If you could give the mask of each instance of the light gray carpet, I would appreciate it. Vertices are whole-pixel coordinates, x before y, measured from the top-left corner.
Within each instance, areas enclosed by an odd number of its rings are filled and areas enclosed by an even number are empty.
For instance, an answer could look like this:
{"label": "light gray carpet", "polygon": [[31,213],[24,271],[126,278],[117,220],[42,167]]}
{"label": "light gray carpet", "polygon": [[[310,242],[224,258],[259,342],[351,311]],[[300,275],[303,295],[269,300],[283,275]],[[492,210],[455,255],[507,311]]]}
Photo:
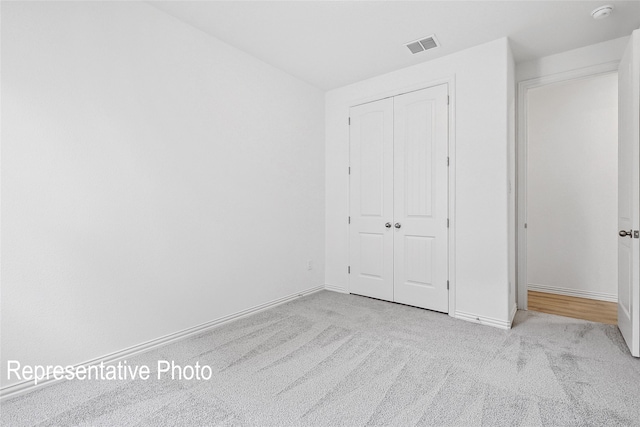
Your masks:
{"label": "light gray carpet", "polygon": [[158,359],[173,360],[182,365],[198,362],[212,366],[214,375],[210,381],[67,381],[2,403],[1,424],[9,426],[38,425],[196,426],[211,425],[289,426],[430,425],[458,426],[541,425],[573,426],[640,425],[640,360],[631,357],[616,327],[533,312],[519,312],[513,330],[505,331],[453,319],[446,315],[372,299],[323,291],[227,324],[216,329],[128,360],[129,364],[156,365]]}

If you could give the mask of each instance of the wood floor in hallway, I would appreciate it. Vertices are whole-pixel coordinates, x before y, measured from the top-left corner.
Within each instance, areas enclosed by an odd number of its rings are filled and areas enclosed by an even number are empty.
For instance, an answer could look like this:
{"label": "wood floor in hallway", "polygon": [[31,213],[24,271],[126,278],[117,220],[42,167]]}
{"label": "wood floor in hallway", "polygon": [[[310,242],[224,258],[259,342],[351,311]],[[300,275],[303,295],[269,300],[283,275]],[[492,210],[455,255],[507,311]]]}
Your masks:
{"label": "wood floor in hallway", "polygon": [[617,325],[617,304],[612,302],[603,301],[534,291],[528,291],[528,309],[539,312],[587,320],[613,325]]}

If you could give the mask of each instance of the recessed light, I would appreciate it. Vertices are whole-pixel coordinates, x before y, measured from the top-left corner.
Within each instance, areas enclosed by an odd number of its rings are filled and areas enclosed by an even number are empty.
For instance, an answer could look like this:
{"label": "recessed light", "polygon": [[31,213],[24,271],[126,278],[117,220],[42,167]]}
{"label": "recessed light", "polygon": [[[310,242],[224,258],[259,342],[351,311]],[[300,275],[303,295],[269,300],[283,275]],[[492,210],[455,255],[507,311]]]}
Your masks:
{"label": "recessed light", "polygon": [[591,16],[595,19],[598,20],[606,18],[611,14],[614,8],[612,5],[606,5],[598,7],[591,12]]}

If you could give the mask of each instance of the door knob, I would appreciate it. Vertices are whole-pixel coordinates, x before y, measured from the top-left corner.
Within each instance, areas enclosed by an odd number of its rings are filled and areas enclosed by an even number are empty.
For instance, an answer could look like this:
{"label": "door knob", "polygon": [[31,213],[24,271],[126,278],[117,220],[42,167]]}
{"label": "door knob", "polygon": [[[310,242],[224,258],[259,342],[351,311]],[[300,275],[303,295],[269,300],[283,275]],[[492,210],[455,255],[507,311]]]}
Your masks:
{"label": "door knob", "polygon": [[385,222],[385,227],[387,228],[391,228],[391,224],[392,223],[388,222],[386,224]]}
{"label": "door knob", "polygon": [[619,236],[624,237],[628,236],[631,237],[632,237],[632,230],[626,231],[625,230],[621,230],[620,232],[619,230]]}
{"label": "door knob", "polygon": [[395,223],[395,228],[399,229],[401,228],[401,224],[399,223]]}

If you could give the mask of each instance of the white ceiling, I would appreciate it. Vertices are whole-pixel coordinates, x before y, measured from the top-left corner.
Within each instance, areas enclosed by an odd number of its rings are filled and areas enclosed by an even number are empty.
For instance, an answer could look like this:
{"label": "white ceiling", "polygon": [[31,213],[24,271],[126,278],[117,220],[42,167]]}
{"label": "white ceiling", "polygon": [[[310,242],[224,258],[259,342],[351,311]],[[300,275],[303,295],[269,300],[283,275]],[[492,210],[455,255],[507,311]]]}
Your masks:
{"label": "white ceiling", "polygon": [[[510,37],[516,61],[520,62],[628,35],[640,25],[640,1],[394,1],[182,1],[153,1],[149,3],[185,22],[225,42],[322,89],[331,89],[442,56],[505,36]],[[405,47],[405,43],[435,33],[442,47],[414,55]],[[616,8],[609,18],[595,21],[589,13],[602,4],[612,4]]]}

